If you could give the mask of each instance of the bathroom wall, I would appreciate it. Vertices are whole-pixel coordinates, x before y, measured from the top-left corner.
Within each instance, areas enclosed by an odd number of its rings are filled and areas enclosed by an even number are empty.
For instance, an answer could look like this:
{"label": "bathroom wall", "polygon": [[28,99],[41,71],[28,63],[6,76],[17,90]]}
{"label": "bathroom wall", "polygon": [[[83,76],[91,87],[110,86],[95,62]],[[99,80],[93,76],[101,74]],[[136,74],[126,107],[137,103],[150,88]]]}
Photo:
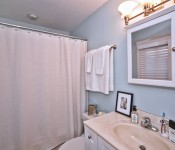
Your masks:
{"label": "bathroom wall", "polygon": [[124,0],[109,0],[106,4],[97,11],[70,33],[71,35],[80,37],[88,39],[88,50],[97,48],[106,44],[116,44],[118,48],[114,52],[115,79],[115,91],[110,93],[109,95],[102,94],[97,92],[89,92],[89,103],[93,103],[97,104],[99,109],[111,111],[115,110],[116,101],[116,97],[117,91],[122,91],[129,92],[134,94],[134,104],[138,106],[139,109],[161,116],[164,111],[167,117],[175,120],[175,88],[168,88],[149,86],[140,85],[128,84],[127,79],[127,54],[126,31],[124,28],[123,20],[121,20],[120,15],[117,10],[118,6]]}
{"label": "bathroom wall", "polygon": [[69,35],[69,32],[58,30],[44,27],[40,26],[34,25],[31,24],[18,21],[8,19],[0,17],[0,22],[11,24],[22,26],[34,29],[36,29],[45,31],[57,33],[67,35]]}

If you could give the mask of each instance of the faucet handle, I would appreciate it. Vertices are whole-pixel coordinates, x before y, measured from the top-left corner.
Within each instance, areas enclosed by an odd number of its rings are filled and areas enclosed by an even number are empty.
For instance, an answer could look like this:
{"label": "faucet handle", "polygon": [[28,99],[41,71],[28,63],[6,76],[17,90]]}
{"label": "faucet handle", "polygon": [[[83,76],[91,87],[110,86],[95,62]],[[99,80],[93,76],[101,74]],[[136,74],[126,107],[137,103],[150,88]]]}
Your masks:
{"label": "faucet handle", "polygon": [[147,122],[151,123],[151,119],[149,117],[145,116],[144,118],[143,116],[143,120],[146,122]]}
{"label": "faucet handle", "polygon": [[151,119],[148,117],[143,117],[143,120],[141,122],[141,126],[147,127],[147,126],[151,124]]}

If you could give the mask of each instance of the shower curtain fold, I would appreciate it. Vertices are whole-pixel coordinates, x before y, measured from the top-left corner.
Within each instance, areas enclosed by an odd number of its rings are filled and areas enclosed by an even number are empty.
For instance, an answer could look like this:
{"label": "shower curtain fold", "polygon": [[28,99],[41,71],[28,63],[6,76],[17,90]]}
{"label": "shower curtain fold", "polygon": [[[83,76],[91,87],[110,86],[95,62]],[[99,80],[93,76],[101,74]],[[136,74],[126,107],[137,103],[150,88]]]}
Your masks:
{"label": "shower curtain fold", "polygon": [[0,31],[0,149],[9,150],[48,150],[65,141],[80,135],[82,130],[81,115],[85,110],[86,96],[84,78],[84,56],[87,50],[87,41],[73,40],[68,38],[48,35],[35,32],[5,27],[6,26],[1,26]]}

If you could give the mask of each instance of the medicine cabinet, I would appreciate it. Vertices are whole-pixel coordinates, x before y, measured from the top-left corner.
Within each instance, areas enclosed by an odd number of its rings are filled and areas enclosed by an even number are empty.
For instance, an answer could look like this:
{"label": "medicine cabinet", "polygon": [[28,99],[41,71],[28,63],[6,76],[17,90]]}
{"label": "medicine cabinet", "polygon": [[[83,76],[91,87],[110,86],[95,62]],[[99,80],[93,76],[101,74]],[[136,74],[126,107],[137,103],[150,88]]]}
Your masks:
{"label": "medicine cabinet", "polygon": [[131,28],[127,30],[128,62],[128,83],[138,84],[158,86],[169,87],[175,87],[175,12],[172,12],[156,18],[144,23]]}

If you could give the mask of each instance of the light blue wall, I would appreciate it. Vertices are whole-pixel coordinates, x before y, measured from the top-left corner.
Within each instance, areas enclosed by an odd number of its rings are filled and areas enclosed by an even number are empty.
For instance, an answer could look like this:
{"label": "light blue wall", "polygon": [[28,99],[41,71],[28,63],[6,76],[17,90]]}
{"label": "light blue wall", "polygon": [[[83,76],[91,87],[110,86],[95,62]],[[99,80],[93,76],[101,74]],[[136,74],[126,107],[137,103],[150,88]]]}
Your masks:
{"label": "light blue wall", "polygon": [[175,89],[167,88],[163,88],[150,86],[136,85],[132,84],[128,84],[127,79],[127,53],[126,32],[123,26],[123,21],[121,20],[117,10],[118,6],[123,0],[109,0],[105,5],[92,15],[74,30],[69,34],[77,36],[88,39],[88,49],[92,49],[97,48],[106,44],[116,44],[118,48],[114,53],[115,73],[115,91],[110,93],[109,95],[105,95],[100,93],[94,92],[89,92],[89,103],[94,103],[98,105],[99,109],[114,111],[116,102],[116,94],[118,90],[122,91],[129,92],[134,94],[134,104],[138,106],[139,109],[155,114],[160,116],[164,111],[166,113],[167,117],[175,120]]}

